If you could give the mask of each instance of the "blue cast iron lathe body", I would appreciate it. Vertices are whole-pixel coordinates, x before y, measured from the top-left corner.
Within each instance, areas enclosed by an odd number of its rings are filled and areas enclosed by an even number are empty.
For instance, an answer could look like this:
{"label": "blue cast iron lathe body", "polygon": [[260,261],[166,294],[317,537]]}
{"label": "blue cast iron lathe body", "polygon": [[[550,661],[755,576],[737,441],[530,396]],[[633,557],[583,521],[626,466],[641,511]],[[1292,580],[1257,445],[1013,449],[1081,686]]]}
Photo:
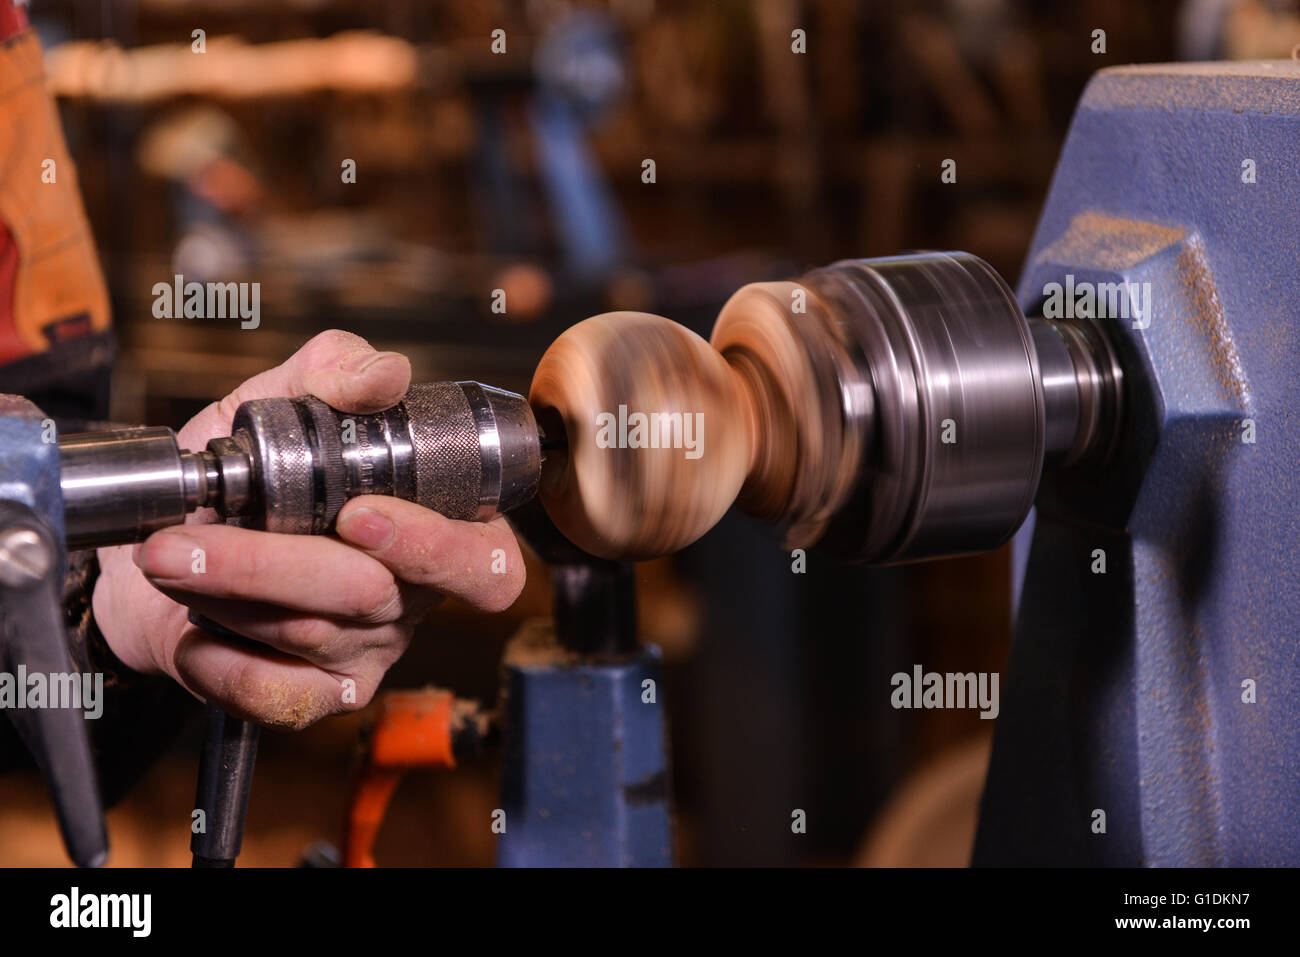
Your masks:
{"label": "blue cast iron lathe body", "polygon": [[1078,107],[1017,293],[1031,315],[1052,283],[1151,283],[1151,315],[1139,321],[1110,320],[1126,371],[1128,415],[1123,451],[1101,480],[1044,479],[974,854],[975,864],[1196,865],[1300,865],[1300,517],[1300,388],[1300,63],[1262,62],[1138,66],[1105,70],[1093,78]]}

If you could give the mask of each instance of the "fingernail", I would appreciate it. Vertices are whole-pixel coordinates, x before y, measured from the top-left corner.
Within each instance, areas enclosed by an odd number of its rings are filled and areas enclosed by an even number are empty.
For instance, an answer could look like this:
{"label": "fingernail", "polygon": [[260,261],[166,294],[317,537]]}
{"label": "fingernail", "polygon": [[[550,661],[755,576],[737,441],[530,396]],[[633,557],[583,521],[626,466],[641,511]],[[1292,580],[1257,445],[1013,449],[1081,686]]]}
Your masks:
{"label": "fingernail", "polygon": [[196,550],[202,551],[202,547],[198,541],[181,533],[166,531],[155,534],[132,556],[136,564],[147,577],[154,578],[176,580],[188,578],[192,574]]}
{"label": "fingernail", "polygon": [[345,372],[356,374],[361,374],[380,361],[394,357],[400,357],[400,353],[390,352],[361,352],[347,358],[340,363],[340,369]]}
{"label": "fingernail", "polygon": [[391,540],[395,531],[394,525],[387,517],[372,509],[361,508],[351,512],[338,523],[337,530],[341,537],[364,548],[375,550],[385,547]]}

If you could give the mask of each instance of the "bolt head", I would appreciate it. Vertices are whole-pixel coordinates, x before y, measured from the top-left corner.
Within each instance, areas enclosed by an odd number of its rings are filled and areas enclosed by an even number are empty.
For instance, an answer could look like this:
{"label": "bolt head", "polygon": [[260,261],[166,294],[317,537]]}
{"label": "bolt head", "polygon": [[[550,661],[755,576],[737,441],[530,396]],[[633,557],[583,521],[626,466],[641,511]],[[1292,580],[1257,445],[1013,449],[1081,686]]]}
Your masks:
{"label": "bolt head", "polygon": [[24,587],[33,585],[42,580],[48,572],[53,558],[51,551],[38,532],[29,528],[12,528],[0,532],[0,583],[12,587]]}

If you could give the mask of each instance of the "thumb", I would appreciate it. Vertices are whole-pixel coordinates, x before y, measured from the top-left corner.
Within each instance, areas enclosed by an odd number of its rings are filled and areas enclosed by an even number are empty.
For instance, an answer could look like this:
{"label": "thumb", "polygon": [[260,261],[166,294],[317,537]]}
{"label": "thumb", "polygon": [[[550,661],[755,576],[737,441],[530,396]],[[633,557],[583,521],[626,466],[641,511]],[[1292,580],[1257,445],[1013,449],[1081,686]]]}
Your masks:
{"label": "thumb", "polygon": [[410,360],[397,352],[378,352],[359,336],[338,329],[319,333],[279,366],[250,378],[223,399],[206,407],[181,430],[178,437],[183,448],[202,448],[212,438],[229,434],[234,414],[239,405],[252,399],[312,395],[341,411],[365,414],[387,409],[400,401],[410,386]]}

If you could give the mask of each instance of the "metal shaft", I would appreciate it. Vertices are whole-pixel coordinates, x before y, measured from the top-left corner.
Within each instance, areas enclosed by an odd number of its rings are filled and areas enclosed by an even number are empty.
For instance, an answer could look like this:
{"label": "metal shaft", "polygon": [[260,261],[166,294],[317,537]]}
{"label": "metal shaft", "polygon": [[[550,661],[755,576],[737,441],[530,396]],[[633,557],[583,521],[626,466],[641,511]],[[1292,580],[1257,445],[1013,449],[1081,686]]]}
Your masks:
{"label": "metal shaft", "polygon": [[203,454],[180,451],[173,432],[166,428],[138,428],[125,430],[67,435],[60,438],[61,480],[66,527],[65,537],[68,548],[75,549],[139,541],[161,528],[183,522],[187,514],[208,500]]}
{"label": "metal shaft", "polygon": [[213,705],[206,708],[207,725],[200,760],[195,807],[203,812],[204,830],[193,833],[191,841],[194,868],[232,868],[240,852],[260,732],[258,725],[232,717]]}
{"label": "metal shaft", "polygon": [[452,518],[485,521],[526,501],[536,492],[541,460],[539,433],[531,411],[523,397],[474,382],[413,385],[402,403],[384,412],[366,415],[338,412],[314,397],[262,399],[243,403],[236,412],[231,436],[215,439],[202,451],[181,450],[171,429],[143,428],[63,436],[59,442],[68,547],[76,549],[141,541],[157,529],[181,523],[198,507],[213,507],[221,516],[247,526],[286,533],[315,534],[328,533],[345,501],[360,494],[385,494],[417,502]]}
{"label": "metal shaft", "polygon": [[1122,413],[1123,373],[1109,341],[1092,320],[1050,320],[1034,317],[1028,320],[1040,367],[1044,397],[1046,432],[1045,466],[1049,468],[1070,467],[1084,461],[1104,462],[1113,450],[1118,438]]}

